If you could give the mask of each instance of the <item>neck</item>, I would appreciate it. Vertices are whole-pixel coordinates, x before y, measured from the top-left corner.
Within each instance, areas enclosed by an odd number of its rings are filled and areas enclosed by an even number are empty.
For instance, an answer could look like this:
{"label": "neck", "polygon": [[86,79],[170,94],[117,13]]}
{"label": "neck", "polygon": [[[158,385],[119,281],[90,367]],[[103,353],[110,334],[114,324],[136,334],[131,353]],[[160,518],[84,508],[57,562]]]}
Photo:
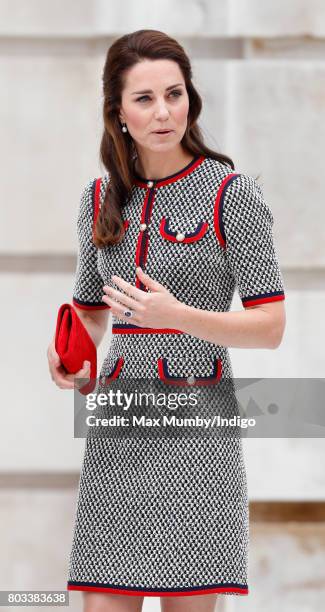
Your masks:
{"label": "neck", "polygon": [[134,165],[135,172],[140,176],[148,180],[157,180],[162,177],[168,176],[176,173],[190,163],[194,156],[195,155],[181,149],[177,149],[176,151],[165,153],[139,153]]}

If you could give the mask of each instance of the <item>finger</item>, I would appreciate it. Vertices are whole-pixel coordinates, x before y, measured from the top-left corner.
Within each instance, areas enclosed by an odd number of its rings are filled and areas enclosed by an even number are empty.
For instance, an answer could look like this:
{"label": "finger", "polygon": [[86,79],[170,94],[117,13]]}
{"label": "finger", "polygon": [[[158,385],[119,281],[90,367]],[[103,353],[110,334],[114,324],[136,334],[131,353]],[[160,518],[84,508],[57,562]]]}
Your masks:
{"label": "finger", "polygon": [[59,375],[55,375],[53,378],[54,381],[57,386],[62,389],[73,389],[74,386],[73,381],[72,381],[67,378],[67,374],[66,376]]}
{"label": "finger", "polygon": [[75,375],[74,382],[75,387],[78,389],[82,388],[85,384],[85,380],[87,385],[90,379],[90,373],[88,372],[89,373],[84,373],[80,375]]}
{"label": "finger", "polygon": [[165,288],[157,281],[152,278],[146,273],[143,271],[141,267],[137,267],[136,270],[137,274],[143,283],[146,287],[153,291],[158,291],[165,290]]}
{"label": "finger", "polygon": [[88,365],[84,365],[84,367],[80,369],[77,373],[72,374],[68,374],[67,377],[71,382],[72,386],[72,388],[76,388],[79,389],[83,387],[85,383],[84,382],[85,378],[88,382],[90,379],[90,363],[88,362],[84,362],[85,364],[87,363]]}
{"label": "finger", "polygon": [[84,367],[75,374],[67,373],[63,366],[61,365],[55,372],[54,376],[54,380],[59,387],[63,389],[73,389],[76,385],[78,388],[78,383],[75,381],[79,378],[85,378],[88,380],[90,376],[90,365]]}
{"label": "finger", "polygon": [[[111,307],[113,313],[124,320],[129,320],[129,316],[128,318],[124,313],[125,309],[126,308],[114,301],[109,298],[107,298],[107,302]],[[141,324],[137,316],[138,314],[139,316],[139,305],[136,307],[138,308],[138,312],[134,310],[133,311],[134,314],[132,316],[132,322]]]}
{"label": "finger", "polygon": [[57,377],[63,379],[68,379],[69,374],[63,365],[64,364],[60,364],[55,370],[54,372]]}
{"label": "finger", "polygon": [[65,371],[61,363],[61,361],[59,364],[55,364],[51,361],[49,359],[49,369],[52,380],[57,383],[57,381],[62,377],[59,375],[64,375]]}
{"label": "finger", "polygon": [[136,300],[110,287],[105,286],[104,288],[106,295],[102,298],[108,297],[117,301],[121,303],[122,305],[135,309],[137,304]]}
{"label": "finger", "polygon": [[57,382],[57,386],[62,389],[73,389],[74,387],[74,383],[70,381],[63,379],[59,379],[61,380]]}
{"label": "finger", "polygon": [[48,350],[48,358],[51,364],[52,364],[55,366],[60,365],[61,361],[60,358],[53,345],[50,345],[49,349]]}
{"label": "finger", "polygon": [[144,292],[125,280],[115,275],[112,275],[112,281],[118,286],[122,289],[130,296],[134,298],[139,301],[141,301],[142,300],[144,296]]}
{"label": "finger", "polygon": [[89,378],[90,376],[90,363],[87,361],[85,361],[82,369],[81,369],[76,373],[74,375],[75,378]]}

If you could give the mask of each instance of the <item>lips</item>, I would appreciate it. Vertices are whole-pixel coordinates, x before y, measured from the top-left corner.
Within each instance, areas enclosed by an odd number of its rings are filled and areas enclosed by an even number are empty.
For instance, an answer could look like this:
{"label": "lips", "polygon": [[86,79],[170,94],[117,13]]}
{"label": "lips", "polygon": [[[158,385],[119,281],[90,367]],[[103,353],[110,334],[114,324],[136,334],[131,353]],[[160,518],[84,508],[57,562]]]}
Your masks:
{"label": "lips", "polygon": [[158,130],[153,133],[167,133],[171,131],[172,130]]}

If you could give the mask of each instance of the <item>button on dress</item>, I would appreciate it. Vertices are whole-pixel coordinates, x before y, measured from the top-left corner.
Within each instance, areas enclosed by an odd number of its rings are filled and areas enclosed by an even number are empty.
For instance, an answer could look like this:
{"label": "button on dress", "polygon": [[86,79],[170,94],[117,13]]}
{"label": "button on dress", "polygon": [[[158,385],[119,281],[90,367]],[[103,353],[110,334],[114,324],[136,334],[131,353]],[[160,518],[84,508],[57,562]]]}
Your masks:
{"label": "button on dress", "polygon": [[[120,594],[154,596],[179,596],[213,593],[248,595],[249,511],[246,473],[241,437],[193,436],[172,438],[106,437],[87,436],[79,482],[67,586],[69,590],[86,590]],[[109,175],[89,181],[81,196],[77,225],[79,243],[78,262],[73,291],[73,304],[76,309],[109,309],[102,300],[104,284],[118,289],[110,277],[115,274],[146,292],[145,287],[135,273],[138,266],[169,290],[180,302],[199,309],[222,312],[229,311],[236,288],[244,309],[251,306],[285,299],[283,280],[273,240],[273,214],[256,179],[246,174],[234,172],[229,165],[198,154],[184,169],[170,176],[150,181],[135,175],[132,189],[122,209],[125,233],[120,243],[99,249],[93,244],[96,193],[101,204],[109,184]],[[190,391],[205,385],[215,387],[226,379],[233,380],[233,373],[228,349],[175,329],[171,318],[169,328],[159,329],[141,327],[112,315],[112,340],[100,370],[99,380],[112,381],[134,377],[160,381],[173,391],[184,385]]]}

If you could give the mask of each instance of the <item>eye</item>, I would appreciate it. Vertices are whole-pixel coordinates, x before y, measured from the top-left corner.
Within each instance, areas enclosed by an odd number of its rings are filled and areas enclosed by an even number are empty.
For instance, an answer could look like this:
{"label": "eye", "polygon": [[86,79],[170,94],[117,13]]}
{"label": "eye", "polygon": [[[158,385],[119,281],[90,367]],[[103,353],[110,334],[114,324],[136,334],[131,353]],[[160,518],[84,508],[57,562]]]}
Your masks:
{"label": "eye", "polygon": [[[178,97],[182,95],[182,92],[178,90],[173,90],[169,95],[175,94],[177,95],[172,97]],[[143,100],[144,99],[149,98],[149,96],[148,95],[144,95],[140,97],[135,100],[138,101],[138,102]]]}

